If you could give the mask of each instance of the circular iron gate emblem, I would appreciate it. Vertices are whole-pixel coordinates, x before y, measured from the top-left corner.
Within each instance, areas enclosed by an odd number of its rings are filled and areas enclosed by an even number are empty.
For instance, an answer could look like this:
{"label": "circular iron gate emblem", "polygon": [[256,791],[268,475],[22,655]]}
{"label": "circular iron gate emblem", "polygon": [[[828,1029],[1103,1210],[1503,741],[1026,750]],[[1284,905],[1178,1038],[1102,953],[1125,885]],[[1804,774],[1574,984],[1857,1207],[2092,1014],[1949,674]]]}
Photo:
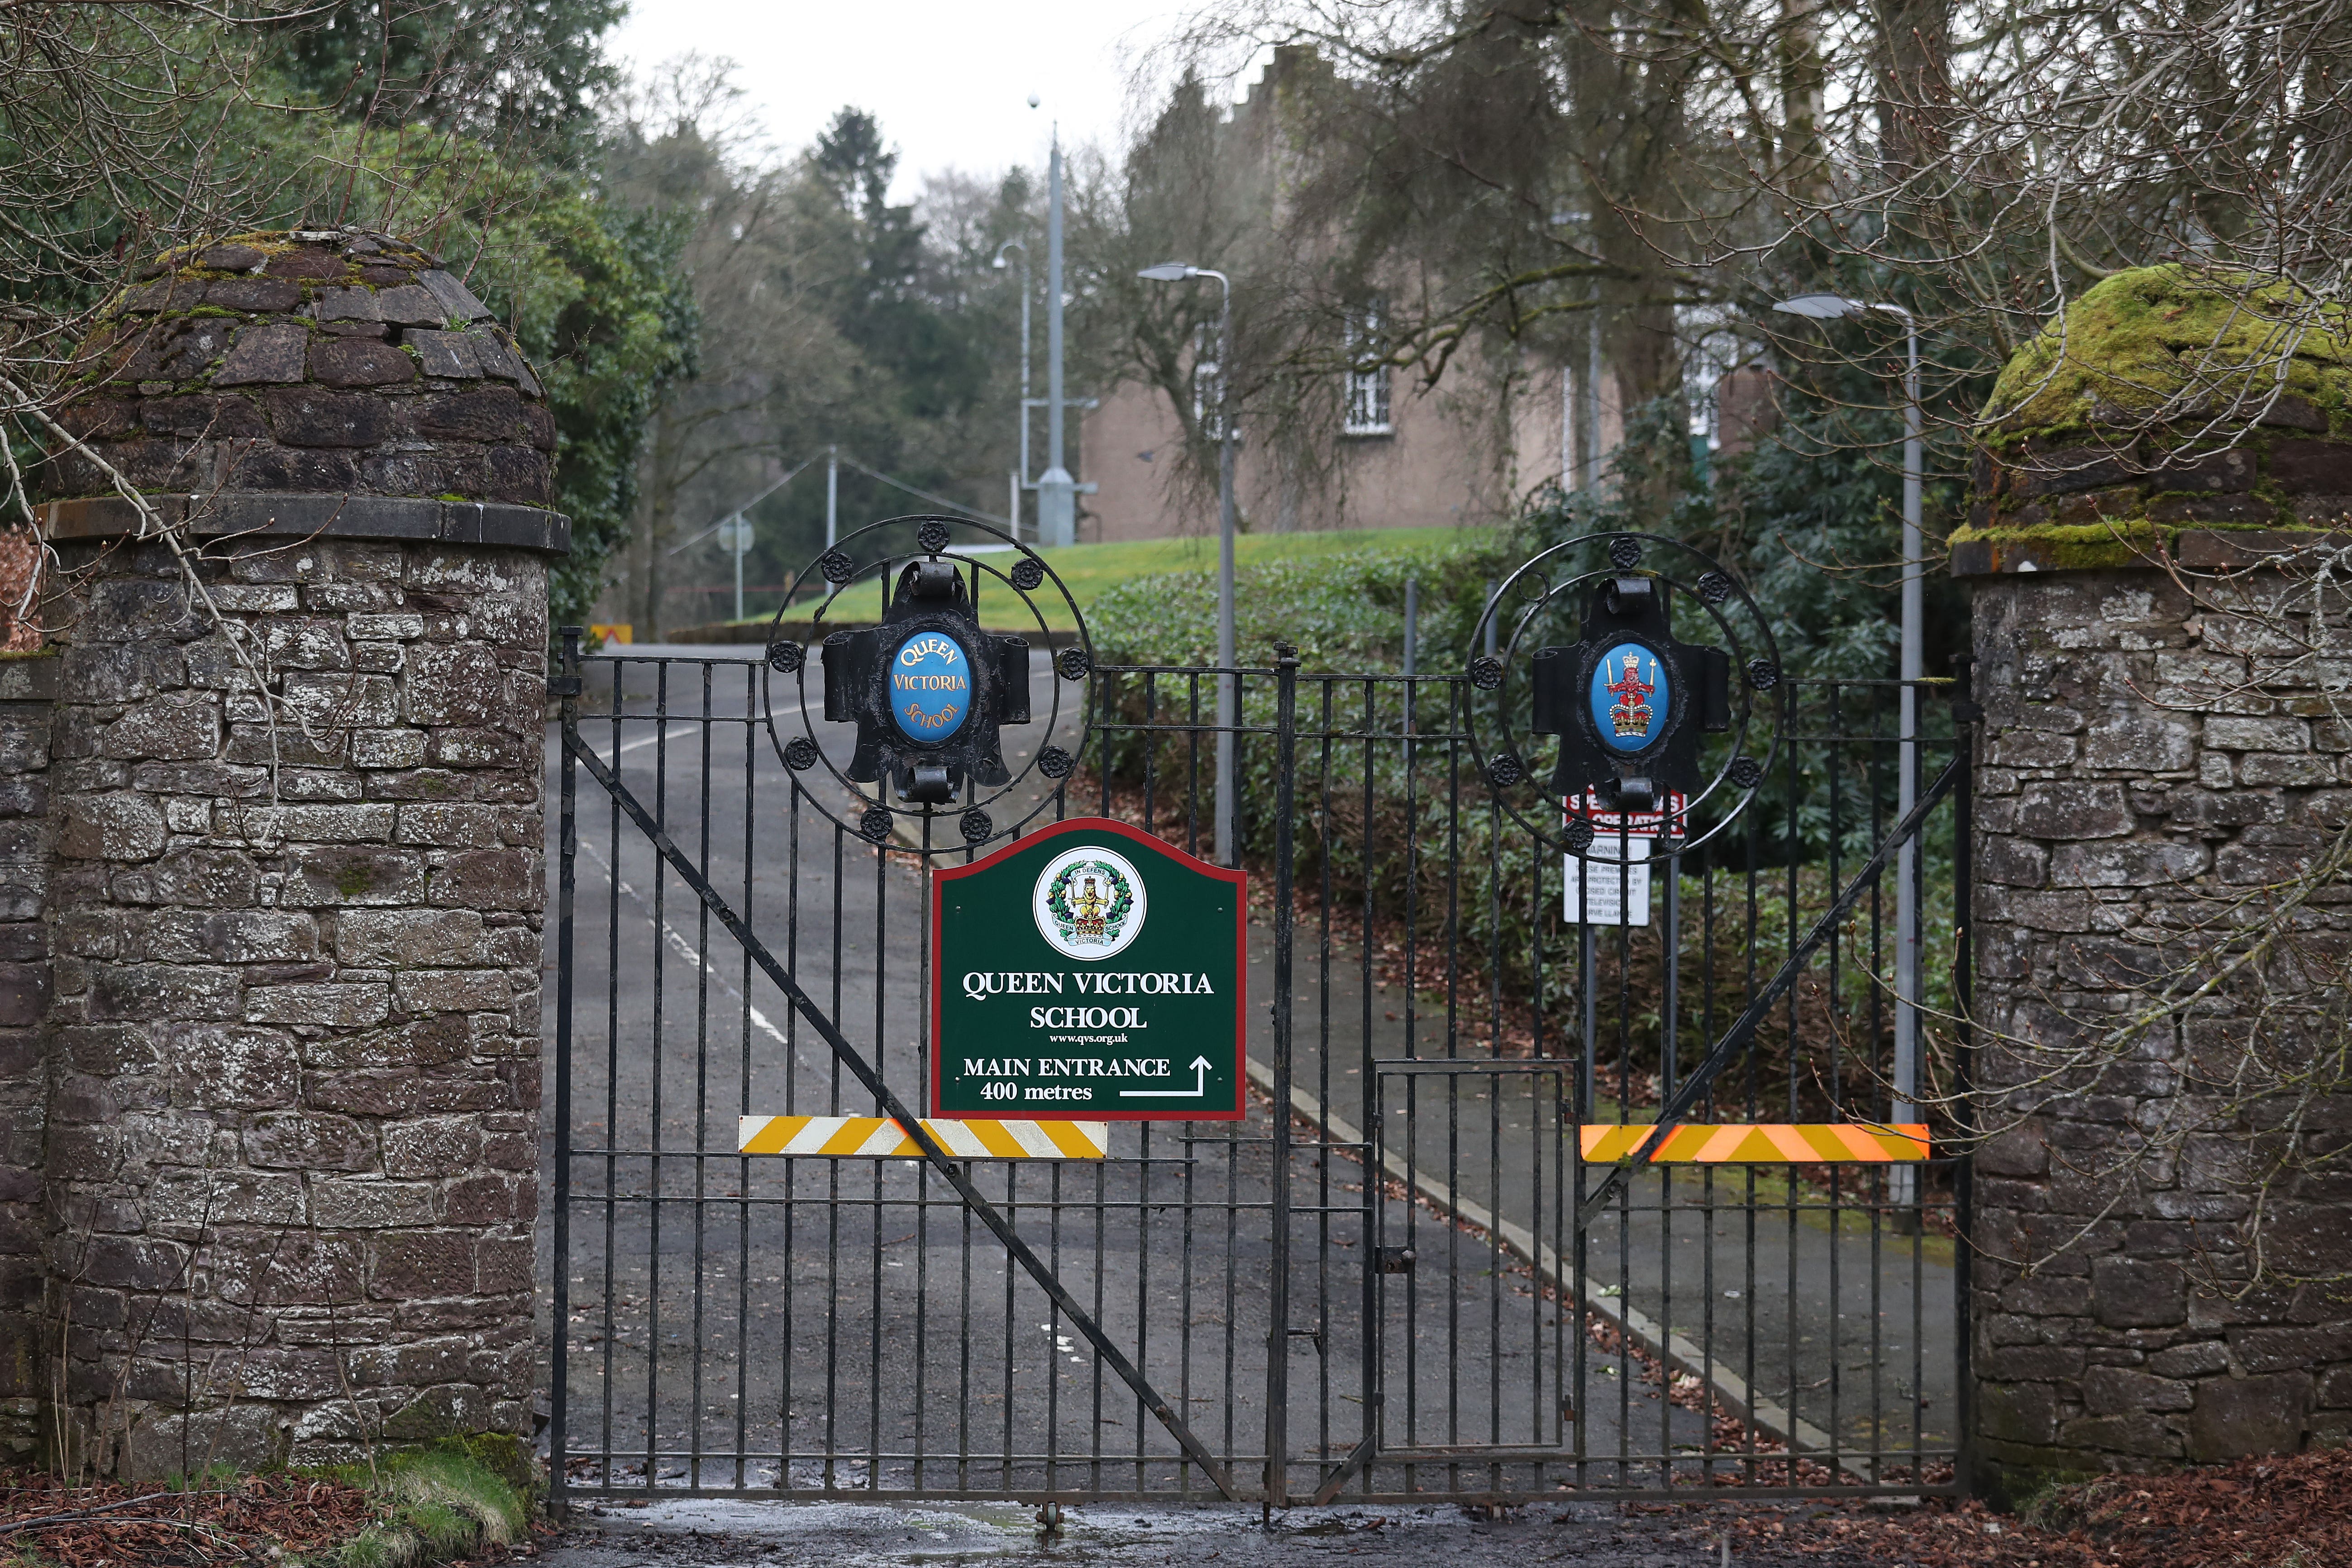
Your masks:
{"label": "circular iron gate emblem", "polygon": [[1531,557],[1490,591],[1470,642],[1492,648],[1469,659],[1464,682],[1465,730],[1495,803],[1538,842],[1583,860],[1604,854],[1595,844],[1626,836],[1657,839],[1676,858],[1696,853],[1743,815],[1779,755],[1788,703],[1760,698],[1782,680],[1769,620],[1734,574],[1688,544],[1657,535],[1593,533],[1562,541]]}
{"label": "circular iron gate emblem", "polygon": [[[1093,700],[1086,618],[1066,584],[1034,551],[1004,531],[968,518],[916,514],[883,519],[845,536],[793,579],[819,594],[790,598],[772,616],[761,673],[765,727],[777,754],[794,777],[795,799],[855,835],[926,859],[965,858],[986,844],[1018,837],[1036,821],[1059,819],[1066,808],[1058,784],[1075,773],[1092,729],[1082,710]],[[929,568],[931,588],[948,588],[941,604],[964,623],[984,594],[990,605],[989,629],[955,630],[932,615],[919,626],[891,626],[887,614],[919,566]],[[908,757],[963,763],[953,800],[919,799],[907,791]],[[876,578],[879,577],[886,627],[870,654],[854,654],[838,674],[847,684],[836,693],[835,650],[871,629]],[[827,748],[819,742],[819,726],[862,721],[860,713],[874,722],[874,748]],[[1071,626],[1077,638],[1055,656],[1058,680],[1018,655],[1063,644]],[[1006,743],[966,759],[952,754],[1001,726]],[[956,531],[981,536],[988,544],[961,549]],[[1018,636],[992,628],[1008,621],[1024,626]],[[929,563],[909,559],[908,545],[919,545]],[[857,712],[833,712],[837,695]]]}
{"label": "circular iron gate emblem", "polygon": [[911,740],[933,742],[948,740],[961,727],[969,710],[973,690],[969,657],[955,639],[937,632],[922,632],[908,638],[894,654],[889,675],[891,712],[898,728]]}
{"label": "circular iron gate emblem", "polygon": [[1144,881],[1129,860],[1100,846],[1082,846],[1055,856],[1040,874],[1034,895],[1034,913],[1037,930],[1051,947],[1074,960],[1098,961],[1114,956],[1139,936],[1148,912]]}

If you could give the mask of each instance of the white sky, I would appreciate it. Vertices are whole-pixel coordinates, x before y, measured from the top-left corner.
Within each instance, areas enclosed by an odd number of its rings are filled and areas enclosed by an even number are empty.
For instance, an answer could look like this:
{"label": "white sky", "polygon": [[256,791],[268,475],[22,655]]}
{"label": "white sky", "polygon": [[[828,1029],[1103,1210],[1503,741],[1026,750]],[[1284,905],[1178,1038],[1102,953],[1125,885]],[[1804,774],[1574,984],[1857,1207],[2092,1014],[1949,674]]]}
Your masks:
{"label": "white sky", "polygon": [[[1189,7],[1185,0],[637,0],[612,39],[614,57],[629,70],[640,71],[687,52],[733,58],[749,105],[779,151],[790,153],[806,145],[845,103],[872,111],[901,155],[895,194],[907,200],[922,174],[950,168],[982,174],[1021,163],[1043,168],[1050,121],[1058,117],[1066,147],[1093,142],[1111,150],[1119,146],[1129,79],[1140,57],[1164,39]],[[1034,91],[1044,102],[1034,111],[1025,101]]]}

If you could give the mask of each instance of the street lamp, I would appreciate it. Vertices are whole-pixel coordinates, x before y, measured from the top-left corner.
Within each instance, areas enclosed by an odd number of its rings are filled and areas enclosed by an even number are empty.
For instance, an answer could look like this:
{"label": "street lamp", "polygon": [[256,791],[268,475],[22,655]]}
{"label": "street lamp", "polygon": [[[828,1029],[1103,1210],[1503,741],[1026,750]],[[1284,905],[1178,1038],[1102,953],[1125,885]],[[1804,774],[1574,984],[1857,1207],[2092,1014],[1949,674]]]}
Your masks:
{"label": "street lamp", "polygon": [[1215,821],[1216,858],[1221,864],[1234,865],[1234,729],[1237,722],[1234,669],[1237,661],[1234,619],[1235,458],[1234,424],[1229,404],[1232,340],[1230,279],[1223,272],[1179,262],[1164,262],[1139,270],[1139,278],[1160,282],[1175,282],[1199,278],[1215,279],[1221,286],[1217,404],[1220,430],[1220,567],[1218,609],[1218,676]]}
{"label": "street lamp", "polygon": [[1050,150],[1047,251],[1047,468],[1039,479],[1038,543],[1047,546],[1067,546],[1076,543],[1076,500],[1078,489],[1065,464],[1066,395],[1064,353],[1064,175],[1056,126]]}
{"label": "street lamp", "polygon": [[1005,251],[1019,250],[1024,258],[1020,268],[1021,318],[1020,371],[1020,400],[1017,417],[1019,463],[1010,489],[1008,516],[1016,540],[1020,523],[1020,491],[1028,476],[1028,424],[1031,389],[1031,311],[1028,257],[1025,245],[1018,241],[1009,241],[999,247],[991,265],[997,270],[1006,269]]}
{"label": "street lamp", "polygon": [[[1775,303],[1774,310],[1817,320],[1833,320],[1871,310],[1901,318],[1906,329],[1907,353],[1905,389],[1904,504],[1902,531],[1903,574],[1900,603],[1900,688],[1898,728],[1898,819],[1913,811],[1918,794],[1917,685],[1923,675],[1923,547],[1922,543],[1923,432],[1918,334],[1915,317],[1907,309],[1891,302],[1856,300],[1833,293],[1814,293]],[[1898,847],[1894,1089],[1891,1121],[1906,1122],[1916,1119],[1918,1081],[1918,984],[1921,937],[1916,884],[1918,844],[1916,836]]]}

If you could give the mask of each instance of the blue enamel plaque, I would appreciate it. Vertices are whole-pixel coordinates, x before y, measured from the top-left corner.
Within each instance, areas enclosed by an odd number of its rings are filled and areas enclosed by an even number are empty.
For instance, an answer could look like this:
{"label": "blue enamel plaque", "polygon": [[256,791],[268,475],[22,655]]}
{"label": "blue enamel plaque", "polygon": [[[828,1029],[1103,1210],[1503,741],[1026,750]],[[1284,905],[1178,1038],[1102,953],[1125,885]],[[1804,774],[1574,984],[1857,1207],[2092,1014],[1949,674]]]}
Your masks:
{"label": "blue enamel plaque", "polygon": [[921,632],[901,643],[889,666],[889,696],[892,716],[899,731],[915,742],[942,742],[957,732],[970,710],[972,697],[971,666],[964,648],[953,638],[939,632]]}
{"label": "blue enamel plaque", "polygon": [[1663,735],[1672,704],[1669,679],[1659,656],[1643,645],[1628,641],[1613,646],[1603,655],[1591,678],[1589,695],[1590,710],[1602,742],[1613,750],[1629,753],[1643,751]]}

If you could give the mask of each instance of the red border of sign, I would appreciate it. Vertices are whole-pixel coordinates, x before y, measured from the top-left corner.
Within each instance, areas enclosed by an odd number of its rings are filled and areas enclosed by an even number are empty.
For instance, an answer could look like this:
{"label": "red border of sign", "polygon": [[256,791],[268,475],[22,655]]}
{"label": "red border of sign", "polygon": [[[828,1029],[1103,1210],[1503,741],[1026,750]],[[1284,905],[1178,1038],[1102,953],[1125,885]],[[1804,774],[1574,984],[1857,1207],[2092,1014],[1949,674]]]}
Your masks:
{"label": "red border of sign", "polygon": [[[1570,795],[1564,803],[1563,825],[1582,817],[1594,825],[1597,833],[1622,832],[1628,837],[1688,838],[1689,795],[1683,791],[1669,791],[1667,806],[1660,811],[1626,813],[1603,809],[1597,789],[1589,789],[1580,795]],[[1671,816],[1674,832],[1663,833],[1655,830],[1664,828]],[[1632,826],[1625,826],[1630,814]]]}
{"label": "red border of sign", "polygon": [[945,903],[940,894],[943,883],[982,871],[1012,855],[1034,848],[1040,840],[1074,834],[1121,836],[1181,862],[1193,870],[1233,884],[1236,891],[1235,1099],[1232,1110],[1158,1111],[1106,1111],[1093,1109],[1065,1111],[1026,1111],[1022,1116],[985,1120],[1097,1121],[1241,1121],[1246,1117],[1247,910],[1245,873],[1203,861],[1165,840],[1122,822],[1102,817],[1073,817],[1045,826],[969,865],[939,868],[933,872],[933,910],[930,937],[931,994],[929,1011],[931,1067],[930,1117],[945,1119],[940,1068],[944,978],[940,959]]}

